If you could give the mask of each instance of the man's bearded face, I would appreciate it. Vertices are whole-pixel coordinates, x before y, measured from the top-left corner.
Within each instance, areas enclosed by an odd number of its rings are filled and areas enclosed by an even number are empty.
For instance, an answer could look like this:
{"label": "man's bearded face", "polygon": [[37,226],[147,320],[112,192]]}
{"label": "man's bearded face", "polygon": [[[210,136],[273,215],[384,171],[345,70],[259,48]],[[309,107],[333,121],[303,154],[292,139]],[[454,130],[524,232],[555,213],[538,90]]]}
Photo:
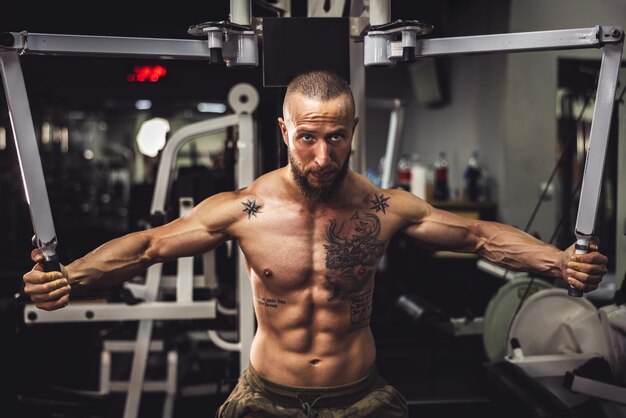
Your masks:
{"label": "man's bearded face", "polygon": [[[334,195],[340,187],[348,171],[350,157],[350,152],[342,166],[338,169],[301,169],[298,162],[291,151],[289,151],[289,158],[292,174],[301,192],[307,198],[319,202],[326,201]],[[329,180],[316,185],[310,183],[308,179],[309,175],[321,174],[324,173]]]}

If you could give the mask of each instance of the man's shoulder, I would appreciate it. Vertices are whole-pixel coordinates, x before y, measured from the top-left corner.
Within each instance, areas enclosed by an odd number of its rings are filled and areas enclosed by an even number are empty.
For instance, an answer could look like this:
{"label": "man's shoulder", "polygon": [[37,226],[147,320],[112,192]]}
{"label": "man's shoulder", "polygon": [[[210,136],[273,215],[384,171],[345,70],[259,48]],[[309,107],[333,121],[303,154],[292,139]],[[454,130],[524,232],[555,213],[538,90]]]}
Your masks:
{"label": "man's shoulder", "polygon": [[255,208],[265,204],[268,199],[272,199],[272,196],[276,195],[280,187],[276,170],[265,174],[255,179],[248,185],[234,191],[220,193],[220,201],[228,206],[229,205],[242,206],[246,208]]}
{"label": "man's shoulder", "polygon": [[372,183],[372,182],[360,174],[353,172],[351,184],[350,184],[349,188],[356,198],[365,202],[370,202],[374,200],[388,202],[392,200],[395,201],[403,201],[416,196],[402,189],[391,189],[381,188]]}
{"label": "man's shoulder", "polygon": [[368,208],[387,215],[394,214],[403,218],[409,216],[413,216],[416,211],[421,213],[427,208],[428,204],[417,196],[401,188],[380,188],[370,182],[369,186],[360,187],[359,199],[368,206]]}
{"label": "man's shoulder", "polygon": [[239,190],[238,192],[242,195],[254,195],[260,198],[269,197],[281,190],[283,182],[282,177],[282,169],[276,169],[258,177],[246,187]]}

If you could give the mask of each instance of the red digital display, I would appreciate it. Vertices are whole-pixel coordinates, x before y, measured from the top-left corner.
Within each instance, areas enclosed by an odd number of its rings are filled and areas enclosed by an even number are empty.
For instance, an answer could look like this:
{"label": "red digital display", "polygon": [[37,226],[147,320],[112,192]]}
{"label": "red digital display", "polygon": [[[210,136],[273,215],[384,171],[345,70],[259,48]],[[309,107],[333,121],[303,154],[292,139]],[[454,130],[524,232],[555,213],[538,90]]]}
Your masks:
{"label": "red digital display", "polygon": [[136,65],[133,70],[133,73],[127,75],[127,82],[149,82],[156,83],[160,78],[165,76],[167,72],[166,68],[160,65]]}

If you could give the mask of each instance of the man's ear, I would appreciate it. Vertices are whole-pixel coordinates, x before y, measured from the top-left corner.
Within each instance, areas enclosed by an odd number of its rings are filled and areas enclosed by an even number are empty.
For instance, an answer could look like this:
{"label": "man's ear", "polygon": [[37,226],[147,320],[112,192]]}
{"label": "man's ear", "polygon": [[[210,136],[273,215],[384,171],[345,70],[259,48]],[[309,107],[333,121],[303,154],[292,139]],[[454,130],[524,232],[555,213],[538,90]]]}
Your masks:
{"label": "man's ear", "polygon": [[353,123],[353,133],[356,128],[358,124],[359,120],[358,116],[357,118],[356,116]]}
{"label": "man's ear", "polygon": [[283,118],[279,117],[278,120],[278,122],[283,139],[284,143],[288,146],[289,146],[288,141],[288,133],[287,129],[286,124]]}

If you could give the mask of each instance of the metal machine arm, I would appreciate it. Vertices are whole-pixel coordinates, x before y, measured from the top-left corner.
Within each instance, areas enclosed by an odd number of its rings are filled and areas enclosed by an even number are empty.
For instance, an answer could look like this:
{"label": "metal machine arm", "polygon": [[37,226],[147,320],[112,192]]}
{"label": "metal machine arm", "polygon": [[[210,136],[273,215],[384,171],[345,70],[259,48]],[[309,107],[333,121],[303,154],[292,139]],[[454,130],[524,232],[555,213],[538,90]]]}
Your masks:
{"label": "metal machine arm", "polygon": [[56,252],[57,239],[52,216],[36,138],[29,105],[26,94],[25,84],[19,58],[16,53],[8,51],[0,51],[0,65],[10,116],[26,198],[29,207],[34,233],[33,244],[42,250],[45,260],[43,266],[45,271],[60,271],[59,261]]}

